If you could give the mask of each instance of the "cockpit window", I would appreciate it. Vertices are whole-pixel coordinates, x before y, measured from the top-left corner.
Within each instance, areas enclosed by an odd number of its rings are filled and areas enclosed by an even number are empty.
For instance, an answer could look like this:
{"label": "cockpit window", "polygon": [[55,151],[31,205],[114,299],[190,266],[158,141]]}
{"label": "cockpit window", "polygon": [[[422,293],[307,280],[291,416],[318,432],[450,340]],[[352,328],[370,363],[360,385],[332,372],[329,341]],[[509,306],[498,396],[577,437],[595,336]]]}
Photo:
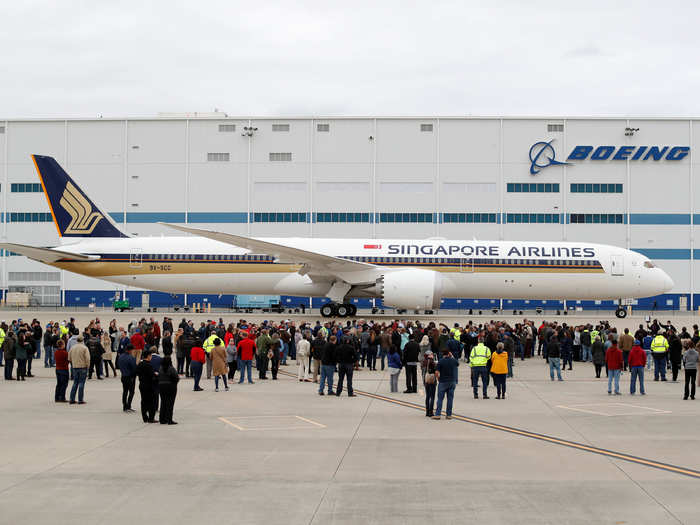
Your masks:
{"label": "cockpit window", "polygon": [[654,268],[656,267],[652,262],[647,260],[648,261],[644,261],[644,264],[643,264],[645,268]]}

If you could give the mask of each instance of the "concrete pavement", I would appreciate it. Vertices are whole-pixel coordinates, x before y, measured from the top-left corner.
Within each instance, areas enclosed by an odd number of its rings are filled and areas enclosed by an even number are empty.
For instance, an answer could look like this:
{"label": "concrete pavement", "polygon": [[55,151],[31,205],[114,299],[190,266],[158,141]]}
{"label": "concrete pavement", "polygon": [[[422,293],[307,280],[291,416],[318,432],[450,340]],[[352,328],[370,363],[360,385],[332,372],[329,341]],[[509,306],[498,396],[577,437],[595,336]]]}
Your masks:
{"label": "concrete pavement", "polygon": [[[373,397],[318,397],[314,386],[280,374],[280,379],[233,386],[230,392],[213,392],[213,381],[203,381],[205,392],[194,393],[190,380],[181,380],[174,413],[178,426],[145,425],[138,414],[123,414],[120,404],[120,380],[88,381],[85,406],[53,404],[54,371],[37,362],[34,367],[37,377],[23,382],[0,382],[3,445],[0,456],[0,523],[123,523],[127,522],[344,523],[557,523],[698,523],[696,497],[700,480],[674,473],[454,420],[431,421],[416,410]],[[647,381],[647,396],[608,396],[605,380],[595,380],[592,365],[576,363],[563,382],[551,382],[543,360],[516,361],[516,377],[508,382],[508,400],[474,400],[468,387],[467,366],[461,365],[455,413],[700,471],[700,401],[682,401],[682,384]],[[420,405],[424,397],[414,394],[390,394],[387,373],[362,371],[355,375],[355,388]],[[622,392],[628,392],[629,375],[624,374]],[[133,407],[139,409],[138,388]],[[281,370],[296,373],[294,365]]]}

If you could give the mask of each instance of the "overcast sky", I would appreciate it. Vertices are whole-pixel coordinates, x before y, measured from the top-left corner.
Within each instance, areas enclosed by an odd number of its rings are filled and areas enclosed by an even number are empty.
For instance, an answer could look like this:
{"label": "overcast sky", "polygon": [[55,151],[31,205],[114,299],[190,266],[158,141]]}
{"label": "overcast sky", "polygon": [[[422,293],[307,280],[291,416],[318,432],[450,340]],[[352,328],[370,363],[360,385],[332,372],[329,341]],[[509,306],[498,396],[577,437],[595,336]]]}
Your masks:
{"label": "overcast sky", "polygon": [[232,115],[650,115],[700,116],[700,6],[694,1],[591,1],[587,2],[545,1],[330,1],[114,1],[25,0],[1,3],[0,118],[37,117],[147,116],[162,112],[224,111]]}

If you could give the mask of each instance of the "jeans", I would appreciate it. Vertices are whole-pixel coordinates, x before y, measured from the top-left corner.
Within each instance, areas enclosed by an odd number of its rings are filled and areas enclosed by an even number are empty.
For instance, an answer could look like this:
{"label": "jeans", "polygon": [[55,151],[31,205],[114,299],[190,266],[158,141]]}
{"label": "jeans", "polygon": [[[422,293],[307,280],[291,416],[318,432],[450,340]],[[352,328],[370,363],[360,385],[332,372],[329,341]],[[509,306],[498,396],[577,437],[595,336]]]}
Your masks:
{"label": "jeans", "polygon": [[425,384],[425,392],[426,396],[425,398],[426,414],[432,417],[433,413],[436,389],[436,384],[435,383],[431,384]]}
{"label": "jeans", "polygon": [[452,381],[448,382],[440,382],[438,385],[438,392],[437,399],[436,416],[440,416],[442,408],[443,398],[447,395],[446,415],[451,417],[452,413],[454,394],[456,387],[456,382]]}
{"label": "jeans", "polygon": [[45,346],[44,349],[45,352],[44,357],[44,364],[45,368],[53,367],[55,365],[54,358],[54,351],[53,347],[49,346]]}
{"label": "jeans", "polygon": [[55,370],[57,382],[55,389],[55,401],[64,401],[66,400],[65,396],[69,380],[69,375],[68,370]]}
{"label": "jeans", "polygon": [[653,360],[652,353],[650,349],[649,349],[647,350],[646,351],[646,369],[649,370],[651,369],[651,364]]}
{"label": "jeans", "polygon": [[507,374],[493,374],[494,384],[497,390],[497,396],[501,396],[505,397],[506,389],[506,378]]}
{"label": "jeans", "polygon": [[319,393],[323,393],[324,384],[327,383],[327,393],[332,395],[333,389],[333,380],[335,369],[335,365],[325,365],[321,364],[321,374],[319,386]]}
{"label": "jeans", "polygon": [[[393,392],[398,392],[398,381],[400,373],[400,369],[398,369],[398,372],[394,373],[390,373],[390,391]],[[393,369],[391,370],[395,370],[397,369]]]}
{"label": "jeans", "polygon": [[131,406],[135,391],[135,376],[122,376],[121,380],[123,388],[122,397],[123,410],[131,409]]}
{"label": "jeans", "polygon": [[258,359],[258,366],[259,378],[261,379],[265,379],[268,367],[268,359],[267,355],[263,355],[265,356],[259,356]]}
{"label": "jeans", "polygon": [[666,380],[666,354],[662,352],[660,355],[654,355],[654,380],[658,381],[660,375],[662,380]]}
{"label": "jeans", "polygon": [[588,361],[592,361],[592,353],[591,348],[590,346],[582,345],[582,348],[581,361],[585,362]]}
{"label": "jeans", "polygon": [[383,349],[380,348],[379,352],[378,353],[378,358],[380,359],[381,367],[382,372],[385,368],[385,361],[387,354],[387,350]]}
{"label": "jeans", "polygon": [[562,359],[561,357],[562,363],[562,368],[566,368],[567,362],[569,365],[569,367],[571,370],[573,361],[572,360],[572,356],[571,352],[564,352],[566,353],[562,353]]}
{"label": "jeans", "polygon": [[619,393],[619,384],[621,371],[619,368],[614,370],[609,370],[608,377],[608,393],[612,393],[612,384],[614,378],[615,388],[615,393]]}
{"label": "jeans", "polygon": [[215,376],[215,388],[218,389],[219,387],[219,379],[220,377],[223,381],[224,387],[227,388],[228,388],[227,379],[226,374],[221,374],[223,375],[218,376],[220,375]]}
{"label": "jeans", "polygon": [[248,382],[253,384],[252,377],[252,360],[240,360],[240,373],[239,384],[244,382],[245,376],[247,370]]}
{"label": "jeans", "polygon": [[641,394],[645,394],[644,381],[644,366],[634,366],[630,368],[631,377],[630,382],[630,393],[635,395],[636,389],[636,384],[637,378],[639,379],[640,391]]}
{"label": "jeans", "polygon": [[338,385],[336,391],[336,395],[340,396],[342,392],[344,379],[347,378],[347,387],[348,395],[354,395],[352,381],[354,368],[353,364],[339,363],[338,366]]}
{"label": "jeans", "polygon": [[561,371],[560,364],[560,358],[556,357],[551,357],[547,360],[549,361],[550,375],[550,379],[554,381],[554,372],[556,369],[558,381],[562,381]]}
{"label": "jeans", "polygon": [[475,396],[478,396],[478,388],[479,376],[482,380],[483,390],[483,395],[486,396],[489,382],[489,377],[488,372],[486,366],[476,366],[471,368],[471,378],[473,391]]}
{"label": "jeans", "polygon": [[238,361],[236,360],[228,363],[229,368],[228,375],[228,379],[232,381],[234,380],[235,373],[238,368]]}
{"label": "jeans", "polygon": [[84,398],[84,389],[87,376],[88,368],[73,368],[73,383],[70,394],[70,401],[75,402],[76,390],[78,395],[78,401],[82,402]]}
{"label": "jeans", "polygon": [[193,390],[197,390],[200,388],[199,384],[202,374],[203,368],[203,364],[198,361],[191,361],[191,370],[194,381]]}
{"label": "jeans", "polygon": [[34,358],[39,359],[41,358],[41,341],[39,340],[33,340],[33,344],[35,349],[35,353]]}
{"label": "jeans", "polygon": [[24,379],[26,377],[27,371],[26,372],[27,366],[27,359],[17,359],[17,379],[19,380],[20,378]]}
{"label": "jeans", "polygon": [[696,385],[697,369],[685,369],[685,378],[684,399],[686,399],[690,396],[693,400],[695,397],[696,389]]}
{"label": "jeans", "polygon": [[14,365],[14,359],[10,358],[6,358],[5,360],[4,371],[4,376],[5,380],[12,380],[12,376]]}
{"label": "jeans", "polygon": [[176,355],[177,371],[179,375],[180,375],[184,374],[185,358],[184,356],[180,357]]}
{"label": "jeans", "polygon": [[406,380],[406,388],[408,392],[417,393],[417,365],[405,364]]}
{"label": "jeans", "polygon": [[289,348],[287,344],[283,342],[282,345],[282,353],[281,362],[282,366],[287,364],[287,359],[289,351]]}
{"label": "jeans", "polygon": [[370,370],[376,370],[376,368],[377,352],[376,347],[369,347],[367,350],[367,365]]}

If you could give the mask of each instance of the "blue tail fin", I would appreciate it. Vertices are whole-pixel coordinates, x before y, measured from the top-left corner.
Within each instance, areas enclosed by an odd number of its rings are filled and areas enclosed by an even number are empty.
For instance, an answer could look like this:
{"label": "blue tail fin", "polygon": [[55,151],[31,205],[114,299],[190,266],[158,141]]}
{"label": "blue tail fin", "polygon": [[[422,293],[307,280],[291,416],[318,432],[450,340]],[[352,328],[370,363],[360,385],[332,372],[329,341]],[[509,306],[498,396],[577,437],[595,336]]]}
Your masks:
{"label": "blue tail fin", "polygon": [[61,237],[126,237],[114,224],[83,192],[66,172],[61,167],[54,158],[48,156],[32,155],[42,186],[45,195],[48,201],[54,222]]}

